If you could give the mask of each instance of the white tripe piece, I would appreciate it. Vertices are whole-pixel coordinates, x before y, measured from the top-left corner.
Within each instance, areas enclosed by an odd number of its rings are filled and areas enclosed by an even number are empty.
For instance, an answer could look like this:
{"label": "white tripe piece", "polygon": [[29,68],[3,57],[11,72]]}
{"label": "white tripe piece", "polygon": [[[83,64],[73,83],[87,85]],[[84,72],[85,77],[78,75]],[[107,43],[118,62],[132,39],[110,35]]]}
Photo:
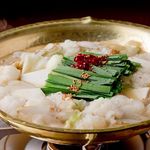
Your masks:
{"label": "white tripe piece", "polygon": [[37,54],[42,56],[43,55],[48,52],[48,53],[54,48],[54,44],[52,43],[48,43],[45,47],[40,50],[37,51]]}
{"label": "white tripe piece", "polygon": [[[121,43],[120,41],[110,40],[108,41],[101,41],[100,44],[104,47],[111,50],[116,50],[120,52],[118,53],[127,54],[129,56],[133,56],[137,54],[142,50],[142,46],[140,42],[135,41],[131,40],[133,41],[129,41],[125,43]],[[119,43],[121,44],[118,44]]]}
{"label": "white tripe piece", "polygon": [[62,127],[64,126],[64,122],[73,114],[73,110],[68,109],[68,107],[64,110],[60,109],[63,108],[59,105],[55,105],[57,104],[53,102],[55,101],[50,101],[49,98],[47,98],[39,104],[30,106],[26,106],[18,110],[18,117],[27,121],[32,122],[38,124],[45,125],[53,127]]}
{"label": "white tripe piece", "polygon": [[37,105],[42,103],[44,101],[45,97],[45,95],[40,88],[29,88],[27,89],[19,89],[12,92],[11,95],[14,96],[21,98],[26,99],[26,103],[25,106]]}
{"label": "white tripe piece", "polygon": [[45,47],[40,50],[38,50],[37,49],[36,54],[43,56],[50,57],[54,54],[58,53],[62,53],[62,46],[61,48],[60,43],[48,43]]}
{"label": "white tripe piece", "polygon": [[6,94],[6,93],[16,97],[26,99],[26,101],[25,106],[36,105],[43,103],[44,100],[45,102],[45,98],[46,98],[44,93],[43,92],[40,88],[33,87],[32,85],[25,83],[22,81],[19,81],[24,83],[12,83],[7,86],[3,87],[4,89],[4,94],[2,93],[3,95]]}
{"label": "white tripe piece", "polygon": [[80,101],[80,102],[77,100],[70,98],[66,98],[65,100],[64,96],[65,95],[60,92],[56,93],[55,93],[48,96],[46,97],[50,100],[49,101],[54,103],[56,108],[57,108],[58,112],[57,111],[56,115],[59,120],[65,121],[71,117],[74,113],[74,111],[77,111],[75,110],[79,111],[83,110],[86,105],[86,102],[84,101]]}
{"label": "white tripe piece", "polygon": [[45,100],[44,102],[35,106],[26,106],[22,108],[21,107],[18,111],[18,118],[37,124],[56,127],[62,127],[63,123],[62,125],[61,120],[59,120],[56,116],[56,112],[51,112],[50,114],[50,108],[51,104],[53,106],[54,104],[49,102]]}
{"label": "white tripe piece", "polygon": [[94,42],[86,41],[80,41],[82,42],[77,42],[79,46],[89,49],[99,49],[100,46]]}
{"label": "white tripe piece", "polygon": [[77,42],[78,41],[65,40],[64,42],[59,45],[62,47],[64,55],[67,56],[72,56],[78,53],[79,51],[80,53],[80,48]]}
{"label": "white tripe piece", "polygon": [[23,107],[26,101],[26,99],[24,98],[19,97],[10,95],[8,95],[6,96],[0,100],[0,109],[5,112],[12,116],[15,116],[16,118],[17,114],[17,110],[21,107]]}
{"label": "white tripe piece", "polygon": [[107,123],[104,117],[100,116],[96,116],[96,115],[89,114],[89,115],[82,116],[84,117],[79,121],[78,120],[75,124],[75,128],[80,129],[98,129],[107,127]]}
{"label": "white tripe piece", "polygon": [[135,114],[139,114],[141,115],[143,114],[145,110],[145,106],[144,105],[141,101],[130,99],[128,97],[121,95],[115,95],[117,96],[113,96],[110,101],[113,101],[111,102],[113,106],[115,104],[119,111],[120,110],[123,114],[123,115],[129,117],[129,118],[131,117],[132,119],[132,116],[135,112]]}
{"label": "white tripe piece", "polygon": [[33,88],[33,86],[32,85],[27,83],[23,81],[17,80],[13,80],[11,81],[10,81],[6,84],[8,85],[3,86],[0,86],[0,101],[4,96],[8,95],[12,95],[10,94],[14,92],[14,91],[19,89],[20,91],[20,89],[29,88]]}
{"label": "white tripe piece", "polygon": [[138,71],[137,71],[132,75],[128,77],[126,81],[130,82],[133,87],[136,88],[142,87],[146,87],[150,85],[150,80],[149,76],[150,72],[150,61],[139,58],[137,54],[136,56],[132,57],[129,57],[129,60],[136,62],[141,64],[141,68],[138,68]]}
{"label": "white tripe piece", "polygon": [[[118,123],[118,120],[125,118],[130,119],[135,119],[135,114],[139,116],[143,116],[144,115],[145,107],[143,103],[139,101],[130,99],[125,96],[121,95],[117,95],[109,99],[100,98],[89,103],[89,105],[83,110],[82,119],[76,122],[76,128],[80,128],[85,127],[87,126],[87,130],[89,128],[93,128],[94,130],[94,127],[98,128],[101,126],[101,127],[105,127],[113,125]],[[97,116],[99,119],[99,123],[97,119],[97,127],[96,127],[94,117],[90,117],[90,116]],[[89,115],[91,124],[90,122],[89,126],[86,125],[89,118],[88,117]],[[101,120],[103,119],[103,120],[101,125]],[[87,119],[87,120],[85,119],[86,117]],[[107,122],[107,124],[104,123]],[[139,119],[140,121],[140,118]]]}
{"label": "white tripe piece", "polygon": [[18,117],[21,118],[22,118],[29,121],[30,120],[32,120],[32,117],[35,115],[42,115],[50,113],[49,112],[49,107],[50,107],[48,103],[44,103],[43,101],[42,105],[40,105],[42,104],[38,105],[34,106],[36,105],[32,106],[25,106],[22,108],[18,109]]}
{"label": "white tripe piece", "polygon": [[46,114],[42,115],[44,114],[35,114],[32,119],[32,121],[33,123],[42,125],[52,127],[63,128],[64,126],[64,122],[62,122],[62,121],[57,118],[59,117],[54,117],[54,115]]}
{"label": "white tripe piece", "polygon": [[[49,99],[49,100],[56,104],[57,107],[65,111],[72,110],[73,110],[73,108],[76,104],[74,102],[71,98],[67,100],[66,100],[62,97],[65,95],[60,92],[58,92],[53,94],[52,94],[46,97]],[[67,105],[67,110],[66,108]]]}
{"label": "white tripe piece", "polygon": [[76,104],[72,101],[74,100],[69,99],[71,100],[64,100],[63,98],[63,94],[59,92],[57,93],[52,94],[49,96],[47,96],[48,99],[55,104],[55,106],[57,109],[55,111],[59,110],[58,111],[56,114],[60,121],[61,120],[66,121],[74,112],[74,108]]}
{"label": "white tripe piece", "polygon": [[13,66],[11,65],[8,65],[4,66],[0,66],[0,84],[6,84],[8,81],[15,80],[19,79],[20,75],[20,70],[19,70]]}

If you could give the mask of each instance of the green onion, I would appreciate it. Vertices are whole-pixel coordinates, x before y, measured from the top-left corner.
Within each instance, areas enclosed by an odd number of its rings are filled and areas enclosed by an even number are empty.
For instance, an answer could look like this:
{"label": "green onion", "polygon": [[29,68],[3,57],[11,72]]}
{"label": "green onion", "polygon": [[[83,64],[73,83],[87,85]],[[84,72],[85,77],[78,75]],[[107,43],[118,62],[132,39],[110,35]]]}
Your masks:
{"label": "green onion", "polygon": [[[62,64],[52,71],[52,73],[48,75],[48,78],[45,85],[42,89],[43,92],[47,95],[51,93],[61,92],[66,93],[71,93],[73,97],[77,98],[78,99],[85,99],[88,101],[96,99],[100,97],[111,97],[116,94],[120,93],[123,87],[122,86],[121,76],[128,76],[134,73],[140,65],[140,64],[128,60],[128,56],[125,54],[117,54],[115,55],[108,56],[108,62],[102,66],[92,66],[92,70],[90,71],[83,70],[71,67],[75,62],[74,61],[74,57],[64,57],[62,61]],[[84,52],[84,54],[91,54],[97,56],[98,54],[88,52]]]}
{"label": "green onion", "polygon": [[129,57],[125,54],[116,54],[114,55],[110,55],[108,58],[109,61],[121,61],[129,59],[127,58]]}

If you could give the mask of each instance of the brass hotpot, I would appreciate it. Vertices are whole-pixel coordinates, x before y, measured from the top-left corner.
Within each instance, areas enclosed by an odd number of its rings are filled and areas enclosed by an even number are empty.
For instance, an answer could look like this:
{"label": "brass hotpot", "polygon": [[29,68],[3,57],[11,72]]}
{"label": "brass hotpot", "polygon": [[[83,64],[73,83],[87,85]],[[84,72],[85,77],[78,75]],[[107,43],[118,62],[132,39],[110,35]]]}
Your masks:
{"label": "brass hotpot", "polygon": [[[50,42],[61,42],[67,39],[75,40],[80,41],[99,41],[110,40],[115,39],[125,41],[132,40],[136,40],[142,42],[146,51],[150,51],[150,28],[142,25],[125,22],[109,20],[96,20],[89,17],[78,19],[70,19],[54,21],[49,21],[32,24],[27,25],[16,28],[11,29],[0,33],[0,57],[1,59],[11,54],[16,51],[21,50],[33,50],[43,46]],[[0,116],[4,121],[8,123],[14,128],[22,132],[26,133],[35,138],[57,144],[79,144],[83,145],[87,143],[90,144],[90,142],[95,143],[93,144],[105,143],[122,139],[146,132],[150,129],[150,120],[133,124],[121,126],[121,127],[108,128],[104,129],[88,130],[68,129],[47,127],[34,124],[20,120],[21,119],[14,118],[0,110]]]}

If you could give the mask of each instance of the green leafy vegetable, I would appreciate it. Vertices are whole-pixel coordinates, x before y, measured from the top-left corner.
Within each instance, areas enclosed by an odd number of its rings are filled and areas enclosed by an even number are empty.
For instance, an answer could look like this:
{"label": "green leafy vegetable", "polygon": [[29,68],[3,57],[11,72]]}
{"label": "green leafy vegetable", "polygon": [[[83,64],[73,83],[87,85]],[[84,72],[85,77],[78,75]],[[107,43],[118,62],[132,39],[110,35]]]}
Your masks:
{"label": "green leafy vegetable", "polygon": [[[60,91],[64,93],[71,93],[73,97],[77,98],[78,99],[84,99],[88,101],[99,98],[100,97],[111,97],[116,94],[121,92],[122,88],[122,82],[121,80],[122,76],[128,76],[134,73],[140,66],[140,64],[128,60],[128,56],[125,54],[116,54],[118,55],[114,55],[108,56],[107,61],[104,65],[100,65],[98,66],[94,65],[90,66],[91,70],[85,70],[79,69],[72,67],[75,62],[74,61],[74,57],[67,57],[65,56],[62,61],[62,65],[59,66],[55,69],[49,75],[45,85],[42,89],[45,94],[55,93]],[[90,55],[92,54],[86,53],[83,55]],[[96,55],[92,57],[97,57],[99,58],[97,54],[94,54]]]}

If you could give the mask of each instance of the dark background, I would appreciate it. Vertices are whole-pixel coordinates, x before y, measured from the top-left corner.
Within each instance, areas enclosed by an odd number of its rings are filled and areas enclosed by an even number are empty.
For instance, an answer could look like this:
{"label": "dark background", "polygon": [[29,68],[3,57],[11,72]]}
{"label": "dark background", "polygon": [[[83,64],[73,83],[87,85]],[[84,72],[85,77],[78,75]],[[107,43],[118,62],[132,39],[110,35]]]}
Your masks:
{"label": "dark background", "polygon": [[21,0],[19,1],[9,1],[5,0],[7,1],[1,2],[0,9],[0,18],[2,19],[6,19],[10,25],[14,27],[26,24],[31,23],[42,21],[59,19],[72,18],[78,18],[80,17],[91,16],[95,18],[102,19],[110,19],[128,21],[142,24],[149,25],[150,27],[150,5],[148,1],[144,0],[90,0],[50,0],[44,1],[46,0],[34,1]]}

